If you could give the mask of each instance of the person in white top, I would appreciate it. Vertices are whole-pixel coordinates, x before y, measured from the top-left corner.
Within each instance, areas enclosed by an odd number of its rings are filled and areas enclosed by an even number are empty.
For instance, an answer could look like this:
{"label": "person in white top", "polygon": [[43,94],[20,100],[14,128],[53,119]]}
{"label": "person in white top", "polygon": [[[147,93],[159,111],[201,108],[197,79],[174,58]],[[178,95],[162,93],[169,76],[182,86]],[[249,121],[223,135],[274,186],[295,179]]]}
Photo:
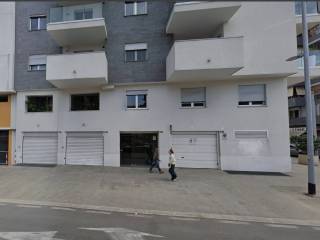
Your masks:
{"label": "person in white top", "polygon": [[169,172],[171,176],[171,181],[174,181],[177,177],[177,175],[175,171],[176,160],[173,149],[171,148],[170,147],[168,154],[169,152],[169,165],[168,163],[169,168]]}

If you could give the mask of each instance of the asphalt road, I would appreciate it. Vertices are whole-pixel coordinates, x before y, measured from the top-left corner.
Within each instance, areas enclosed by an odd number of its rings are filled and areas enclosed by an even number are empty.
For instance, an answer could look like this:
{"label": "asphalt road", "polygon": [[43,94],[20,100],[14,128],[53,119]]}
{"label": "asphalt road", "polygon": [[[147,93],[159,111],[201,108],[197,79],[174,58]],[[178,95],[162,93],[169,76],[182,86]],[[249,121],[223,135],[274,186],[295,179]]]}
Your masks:
{"label": "asphalt road", "polygon": [[226,239],[231,240],[235,239],[240,240],[285,239],[296,240],[319,239],[320,233],[320,227],[289,225],[266,224],[262,223],[230,221],[189,218],[180,218],[165,216],[143,215],[130,214],[67,208],[41,206],[23,205],[9,204],[0,204],[0,239],[25,240],[64,240],[73,239],[122,240],[156,239],[193,240],[213,240],[215,239],[222,240]]}

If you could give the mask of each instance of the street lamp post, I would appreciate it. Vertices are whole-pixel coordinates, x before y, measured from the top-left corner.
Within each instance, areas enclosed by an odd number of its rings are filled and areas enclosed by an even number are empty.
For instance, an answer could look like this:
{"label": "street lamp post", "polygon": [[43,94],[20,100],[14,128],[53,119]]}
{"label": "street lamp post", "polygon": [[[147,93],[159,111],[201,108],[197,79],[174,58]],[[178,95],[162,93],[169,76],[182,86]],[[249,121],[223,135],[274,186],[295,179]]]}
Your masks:
{"label": "street lamp post", "polygon": [[315,178],[314,157],[313,159],[314,153],[314,147],[313,124],[313,116],[312,101],[311,86],[309,74],[309,50],[308,29],[306,15],[306,2],[301,0],[302,8],[302,16],[303,38],[304,60],[304,72],[305,94],[306,105],[307,135],[307,143],[308,165],[308,194],[312,195],[316,195],[316,182]]}

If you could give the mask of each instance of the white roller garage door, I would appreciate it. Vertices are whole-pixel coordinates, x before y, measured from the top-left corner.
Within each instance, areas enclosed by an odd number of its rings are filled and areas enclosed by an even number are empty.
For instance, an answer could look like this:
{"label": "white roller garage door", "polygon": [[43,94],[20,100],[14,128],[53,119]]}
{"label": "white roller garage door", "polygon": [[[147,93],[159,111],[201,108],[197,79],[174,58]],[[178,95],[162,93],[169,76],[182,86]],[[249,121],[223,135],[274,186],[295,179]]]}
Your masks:
{"label": "white roller garage door", "polygon": [[175,152],[177,163],[177,167],[196,168],[218,168],[218,155],[217,138],[217,134],[206,135],[188,134],[179,135],[172,135],[172,145]]}
{"label": "white roller garage door", "polygon": [[101,132],[78,132],[76,133],[68,133],[67,136],[66,162],[66,164],[71,165],[103,165],[104,150],[104,146],[103,133]]}
{"label": "white roller garage door", "polygon": [[53,133],[34,132],[32,133],[25,133],[23,137],[23,149],[22,162],[25,164],[57,164],[58,139],[58,133]]}

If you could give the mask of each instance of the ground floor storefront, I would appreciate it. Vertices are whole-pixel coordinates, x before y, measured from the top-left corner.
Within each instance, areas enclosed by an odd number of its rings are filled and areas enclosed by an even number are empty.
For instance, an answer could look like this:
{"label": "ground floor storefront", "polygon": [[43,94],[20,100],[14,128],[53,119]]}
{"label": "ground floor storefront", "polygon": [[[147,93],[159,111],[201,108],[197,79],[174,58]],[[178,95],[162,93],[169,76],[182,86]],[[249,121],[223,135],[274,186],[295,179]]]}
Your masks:
{"label": "ground floor storefront", "polygon": [[[226,170],[284,172],[290,171],[288,116],[285,111],[287,100],[282,93],[286,91],[285,81],[277,80],[251,81],[222,81],[214,83],[167,84],[127,86],[118,86],[112,89],[103,91],[94,89],[84,91],[76,90],[21,91],[17,93],[16,105],[15,158],[15,164],[79,165],[108,166],[149,166],[154,158],[159,158],[161,167],[168,168],[168,150],[173,147],[177,161],[177,167],[190,168],[209,168]],[[268,104],[261,106],[240,106],[239,86],[245,86],[255,84],[252,90],[256,91],[263,87]],[[44,107],[38,108],[43,103],[47,103]]]}

